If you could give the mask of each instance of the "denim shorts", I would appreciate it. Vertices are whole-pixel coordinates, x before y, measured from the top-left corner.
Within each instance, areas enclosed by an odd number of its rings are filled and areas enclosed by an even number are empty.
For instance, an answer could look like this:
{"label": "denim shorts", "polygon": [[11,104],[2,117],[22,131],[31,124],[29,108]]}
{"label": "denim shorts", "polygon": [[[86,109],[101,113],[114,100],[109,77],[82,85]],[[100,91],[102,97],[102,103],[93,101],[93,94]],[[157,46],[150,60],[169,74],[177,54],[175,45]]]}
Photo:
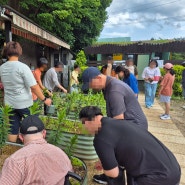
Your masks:
{"label": "denim shorts", "polygon": [[160,95],[160,102],[169,103],[171,98],[171,96]]}
{"label": "denim shorts", "polygon": [[30,112],[28,108],[23,108],[25,109],[12,109],[14,110],[10,113],[13,114],[9,117],[10,119],[10,134],[16,135],[20,133],[19,132],[20,124],[23,118],[25,118],[26,115],[30,115]]}

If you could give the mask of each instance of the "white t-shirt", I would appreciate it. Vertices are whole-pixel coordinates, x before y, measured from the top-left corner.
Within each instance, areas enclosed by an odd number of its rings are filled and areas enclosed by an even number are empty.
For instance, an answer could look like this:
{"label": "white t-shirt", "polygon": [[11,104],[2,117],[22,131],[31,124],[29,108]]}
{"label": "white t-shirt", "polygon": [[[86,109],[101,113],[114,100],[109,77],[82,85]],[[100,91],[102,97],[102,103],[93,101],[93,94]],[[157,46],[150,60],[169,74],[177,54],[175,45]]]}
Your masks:
{"label": "white t-shirt", "polygon": [[[145,78],[149,78],[160,77],[161,75],[159,67],[154,68],[146,67],[143,72],[142,75],[143,80]],[[158,83],[158,81],[154,81],[150,83],[152,84]],[[149,83],[151,82],[147,81]]]}
{"label": "white t-shirt", "polygon": [[7,61],[7,62],[0,66],[0,77],[4,87],[4,98],[5,104],[10,105],[12,108],[17,109],[22,109],[27,108],[33,105],[33,103],[31,91],[30,87],[36,85],[36,82],[34,77],[29,67],[25,64],[21,62],[17,61]]}

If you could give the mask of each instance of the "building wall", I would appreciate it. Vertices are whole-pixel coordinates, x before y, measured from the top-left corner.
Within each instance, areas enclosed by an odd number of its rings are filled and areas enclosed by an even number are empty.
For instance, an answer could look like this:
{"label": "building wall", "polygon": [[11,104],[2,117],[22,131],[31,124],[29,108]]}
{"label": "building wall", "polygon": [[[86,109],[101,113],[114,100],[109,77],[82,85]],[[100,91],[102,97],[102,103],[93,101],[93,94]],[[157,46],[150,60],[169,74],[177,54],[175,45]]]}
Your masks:
{"label": "building wall", "polygon": [[37,66],[37,54],[36,50],[37,48],[37,44],[35,43],[24,39],[23,41],[22,39],[18,42],[21,44],[23,51],[23,52],[22,56],[18,59],[22,62],[28,65],[29,67],[34,66],[35,69]]}

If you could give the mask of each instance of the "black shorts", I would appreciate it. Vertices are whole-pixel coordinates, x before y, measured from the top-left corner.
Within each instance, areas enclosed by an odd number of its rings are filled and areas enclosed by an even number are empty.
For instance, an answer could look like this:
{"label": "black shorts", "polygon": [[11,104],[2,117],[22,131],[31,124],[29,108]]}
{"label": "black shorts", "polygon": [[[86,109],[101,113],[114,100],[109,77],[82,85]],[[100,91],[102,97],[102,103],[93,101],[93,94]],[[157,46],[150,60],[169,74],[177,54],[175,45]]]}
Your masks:
{"label": "black shorts", "polygon": [[23,118],[27,115],[30,115],[30,112],[28,108],[23,108],[25,109],[13,109],[12,113],[11,111],[12,115],[8,118],[10,118],[10,126],[11,124],[10,129],[10,134],[16,135],[19,134],[19,129],[22,118]]}

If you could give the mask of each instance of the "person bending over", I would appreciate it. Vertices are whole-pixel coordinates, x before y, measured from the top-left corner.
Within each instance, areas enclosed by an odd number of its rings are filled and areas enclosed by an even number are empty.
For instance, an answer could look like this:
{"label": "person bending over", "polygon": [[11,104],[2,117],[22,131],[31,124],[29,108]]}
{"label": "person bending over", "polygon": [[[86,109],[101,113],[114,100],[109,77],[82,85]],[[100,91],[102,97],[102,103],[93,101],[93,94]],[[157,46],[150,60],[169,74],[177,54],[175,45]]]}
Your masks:
{"label": "person bending over", "polygon": [[123,185],[124,181],[122,177],[122,173],[119,169],[119,166],[124,166],[126,170],[133,179],[134,185],[179,185],[181,173],[180,167],[176,159],[170,150],[162,143],[149,132],[146,130],[142,129],[138,126],[131,120],[117,120],[112,118],[104,117],[101,111],[102,110],[95,106],[87,106],[82,109],[79,114],[79,117],[87,130],[90,134],[94,135],[94,146],[100,160],[102,164],[105,175],[109,178],[107,178],[108,185]]}

